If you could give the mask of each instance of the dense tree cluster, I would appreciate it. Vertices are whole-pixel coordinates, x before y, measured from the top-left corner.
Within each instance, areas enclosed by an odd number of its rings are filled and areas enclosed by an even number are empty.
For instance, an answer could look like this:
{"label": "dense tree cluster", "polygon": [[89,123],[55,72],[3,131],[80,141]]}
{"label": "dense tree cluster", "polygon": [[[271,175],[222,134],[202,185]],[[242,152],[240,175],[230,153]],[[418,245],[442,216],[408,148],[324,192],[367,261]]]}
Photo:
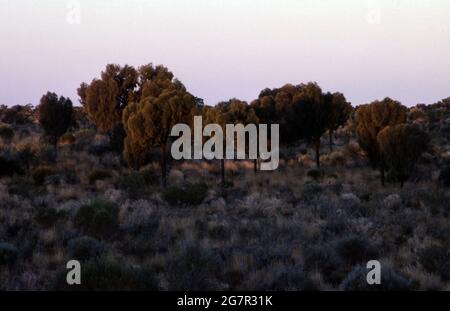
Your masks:
{"label": "dense tree cluster", "polygon": [[327,130],[331,133],[346,122],[352,109],[350,104],[341,93],[323,93],[322,89],[315,83],[310,82],[306,84],[294,85],[288,84],[280,88],[274,89],[266,89],[261,92],[258,99],[252,102],[251,106],[255,109],[256,113],[259,118],[261,123],[274,124],[280,124],[280,136],[281,142],[289,144],[300,139],[305,139],[313,145],[316,153],[316,161],[318,168],[320,165],[320,139]]}
{"label": "dense tree cluster", "polygon": [[[166,150],[171,141],[170,135],[173,126],[182,122],[192,127],[194,116],[201,115],[204,119],[204,125],[215,123],[225,129],[227,124],[255,125],[255,130],[259,131],[257,124],[279,124],[280,142],[285,145],[291,145],[304,140],[314,148],[316,165],[320,168],[320,152],[321,142],[327,132],[331,153],[333,144],[333,133],[340,127],[345,125],[351,116],[358,141],[372,166],[380,170],[383,185],[386,171],[402,184],[406,181],[420,156],[428,146],[428,135],[417,126],[409,125],[407,120],[419,125],[422,119],[433,120],[435,112],[446,117],[450,108],[449,98],[432,105],[435,109],[420,104],[410,111],[399,102],[389,98],[363,105],[354,110],[342,93],[324,92],[316,82],[295,85],[289,84],[276,88],[262,90],[257,99],[250,103],[235,98],[210,106],[205,106],[203,100],[192,95],[180,81],[165,66],[149,64],[137,68],[127,65],[108,64],[99,77],[80,85],[78,92],[84,113],[99,131],[110,135],[111,149],[121,153],[131,168],[137,169],[149,163],[154,148],[159,148],[162,182],[165,186],[167,173]],[[56,147],[59,138],[74,124],[75,115],[71,100],[49,92],[43,96],[37,109],[38,120],[50,142]],[[8,107],[0,106],[0,118],[3,123],[15,123],[31,122],[36,114],[32,106]],[[8,143],[15,134],[8,125],[2,125],[0,133],[3,141]],[[221,182],[225,183],[225,160],[221,159]],[[226,149],[226,135],[224,135],[222,150]],[[253,168],[257,172],[258,163],[256,159]],[[250,154],[248,148],[244,152]]]}

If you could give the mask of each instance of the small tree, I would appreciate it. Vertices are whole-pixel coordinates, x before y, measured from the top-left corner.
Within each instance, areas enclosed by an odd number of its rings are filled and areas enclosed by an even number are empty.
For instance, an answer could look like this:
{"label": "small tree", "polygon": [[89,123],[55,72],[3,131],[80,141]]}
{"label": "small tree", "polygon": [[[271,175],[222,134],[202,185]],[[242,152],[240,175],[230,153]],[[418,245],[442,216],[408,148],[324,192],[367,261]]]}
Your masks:
{"label": "small tree", "polygon": [[178,82],[172,86],[165,90],[157,97],[149,96],[144,98],[138,103],[132,103],[124,110],[123,119],[124,128],[126,133],[124,153],[125,160],[136,168],[145,164],[148,160],[148,156],[150,148],[155,147],[159,147],[160,151],[160,161],[162,180],[162,185],[166,187],[166,149],[172,127],[179,123],[191,123],[192,118],[192,114],[196,107],[195,97],[188,93],[184,87],[178,87]]}
{"label": "small tree", "polygon": [[315,83],[301,84],[301,90],[296,99],[296,104],[300,120],[301,131],[302,137],[306,139],[312,143],[315,150],[317,167],[320,167],[320,138],[326,131],[329,126],[329,122],[331,113],[331,107],[333,99],[333,95],[331,93],[323,94],[321,88]]}
{"label": "small tree", "polygon": [[56,151],[57,149],[57,144],[59,137],[65,133],[74,122],[73,109],[71,100],[62,96],[58,98],[58,96],[54,93],[47,92],[47,94],[43,95],[40,101],[40,105],[38,106],[39,116],[39,121],[50,143],[54,145]]}
{"label": "small tree", "polygon": [[404,183],[408,178],[413,170],[420,155],[428,148],[429,136],[417,126],[405,124],[399,124],[392,126],[388,126],[381,131],[377,136],[377,140],[384,163],[385,167],[391,172],[393,177],[400,182],[402,188]]}
{"label": "small tree", "polygon": [[368,157],[373,168],[379,168],[381,175],[381,181],[384,186],[384,178],[385,166],[382,157],[377,139],[378,134],[387,126],[392,126],[406,122],[407,114],[407,108],[401,105],[401,103],[388,98],[381,101],[376,101],[370,104],[359,106],[356,111],[356,132],[359,144]]}
{"label": "small tree", "polygon": [[347,121],[353,109],[350,103],[346,101],[345,96],[341,93],[332,93],[331,109],[329,117],[328,125],[329,137],[329,144],[330,152],[332,151],[333,141],[333,132],[337,130],[339,127],[344,125]]}

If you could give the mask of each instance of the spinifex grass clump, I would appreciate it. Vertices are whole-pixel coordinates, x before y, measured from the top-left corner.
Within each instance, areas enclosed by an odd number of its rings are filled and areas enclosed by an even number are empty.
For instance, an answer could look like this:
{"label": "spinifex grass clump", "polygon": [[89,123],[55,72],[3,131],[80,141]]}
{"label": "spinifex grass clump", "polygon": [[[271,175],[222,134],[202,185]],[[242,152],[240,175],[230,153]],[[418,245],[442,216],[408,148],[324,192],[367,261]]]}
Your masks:
{"label": "spinifex grass clump", "polygon": [[117,232],[118,224],[118,206],[112,202],[101,200],[95,200],[89,204],[81,206],[75,217],[75,224],[84,232],[96,236],[105,237]]}
{"label": "spinifex grass clump", "polygon": [[171,205],[191,206],[195,206],[201,204],[205,198],[208,190],[208,188],[206,184],[202,182],[199,183],[189,184],[182,186],[173,186],[165,190],[162,194],[163,199]]}

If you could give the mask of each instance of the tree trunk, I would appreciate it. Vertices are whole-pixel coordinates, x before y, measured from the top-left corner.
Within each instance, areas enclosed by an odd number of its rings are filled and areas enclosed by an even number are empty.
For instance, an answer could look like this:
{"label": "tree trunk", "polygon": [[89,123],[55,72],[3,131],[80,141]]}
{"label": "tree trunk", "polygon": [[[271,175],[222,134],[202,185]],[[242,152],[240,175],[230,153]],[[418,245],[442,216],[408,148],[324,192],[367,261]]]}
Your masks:
{"label": "tree trunk", "polygon": [[400,188],[403,189],[404,185],[404,180],[401,180],[400,184]]}
{"label": "tree trunk", "polygon": [[385,185],[385,173],[384,168],[382,168],[380,169],[381,179],[381,183],[384,188]]}
{"label": "tree trunk", "polygon": [[257,174],[258,170],[258,159],[254,159],[254,173]]}
{"label": "tree trunk", "polygon": [[167,173],[166,166],[166,144],[162,144],[160,147],[160,162],[162,177],[162,185],[165,189],[167,185],[166,176],[166,171]]}
{"label": "tree trunk", "polygon": [[331,130],[329,130],[329,144],[330,154],[333,150],[333,131]]}
{"label": "tree trunk", "polygon": [[319,169],[320,167],[320,139],[316,140],[315,139],[314,144],[316,156],[316,164]]}
{"label": "tree trunk", "polygon": [[225,159],[221,159],[220,162],[221,160],[220,164],[221,162],[221,183],[224,184],[225,182]]}

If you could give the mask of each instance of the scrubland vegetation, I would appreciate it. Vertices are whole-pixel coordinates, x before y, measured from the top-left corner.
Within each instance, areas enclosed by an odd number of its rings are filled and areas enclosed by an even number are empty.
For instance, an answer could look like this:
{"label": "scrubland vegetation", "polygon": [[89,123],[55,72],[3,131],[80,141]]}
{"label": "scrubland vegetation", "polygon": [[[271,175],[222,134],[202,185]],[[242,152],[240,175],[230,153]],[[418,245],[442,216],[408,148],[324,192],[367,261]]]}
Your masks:
{"label": "scrubland vegetation", "polygon": [[[0,107],[0,290],[95,289],[214,290],[450,290],[450,98],[432,105],[418,105],[408,108],[390,98],[359,106],[351,106],[342,93],[326,93],[315,83],[283,86],[277,89],[265,89],[252,104],[235,99],[210,107],[193,95],[165,67],[148,65],[135,69],[129,66],[108,65],[100,78],[81,85],[78,91],[82,107],[73,107],[70,100],[52,93],[44,95],[39,106]],[[172,126],[181,122],[190,123],[193,115],[203,115],[209,123],[280,123],[280,167],[274,171],[258,171],[258,161],[210,160],[175,161],[165,154],[172,143],[169,134]],[[66,263],[73,258],[82,263],[82,285],[68,287],[66,283]],[[374,258],[382,263],[382,284],[368,287],[365,263]]]}

